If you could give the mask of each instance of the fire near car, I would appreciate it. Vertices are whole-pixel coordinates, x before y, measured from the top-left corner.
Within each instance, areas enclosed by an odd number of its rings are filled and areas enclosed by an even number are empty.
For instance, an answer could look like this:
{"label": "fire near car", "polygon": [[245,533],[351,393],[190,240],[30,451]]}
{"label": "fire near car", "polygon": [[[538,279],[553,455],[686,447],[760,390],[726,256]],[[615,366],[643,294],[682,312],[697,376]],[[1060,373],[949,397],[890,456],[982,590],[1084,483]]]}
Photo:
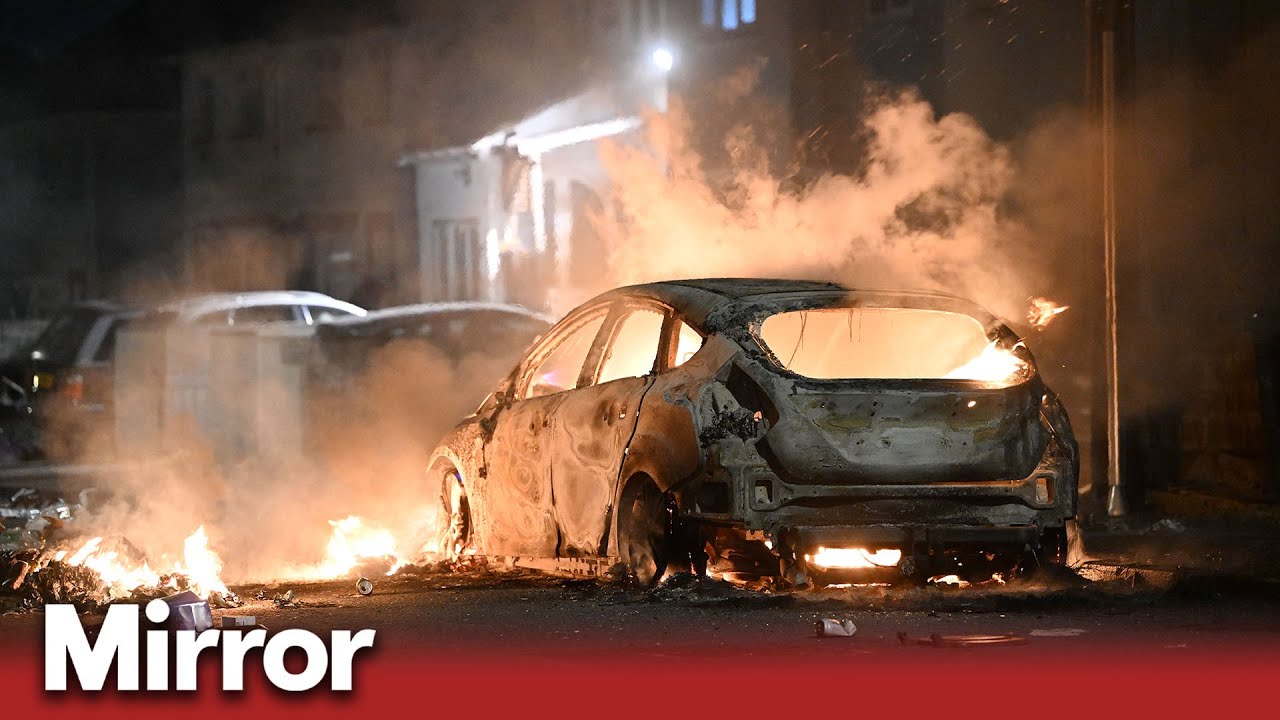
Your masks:
{"label": "fire near car", "polygon": [[1065,559],[1066,527],[1076,510],[1078,450],[1060,400],[1042,382],[1031,354],[1010,328],[971,302],[939,294],[857,291],[830,284],[775,280],[712,279],[664,282],[616,289],[580,306],[551,329],[472,416],[445,438],[428,463],[431,488],[440,487],[449,522],[442,541],[449,552],[504,557],[518,564],[595,575],[622,565],[642,583],[655,583],[670,568],[782,578],[793,585],[889,575],[919,580],[941,573],[985,576]]}

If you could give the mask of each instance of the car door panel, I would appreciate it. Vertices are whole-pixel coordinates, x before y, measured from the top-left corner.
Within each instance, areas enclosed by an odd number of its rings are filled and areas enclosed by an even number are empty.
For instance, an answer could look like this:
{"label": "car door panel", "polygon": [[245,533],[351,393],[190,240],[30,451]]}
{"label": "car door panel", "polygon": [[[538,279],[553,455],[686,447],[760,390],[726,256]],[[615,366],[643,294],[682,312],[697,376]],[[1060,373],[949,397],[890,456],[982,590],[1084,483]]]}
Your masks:
{"label": "car door panel", "polygon": [[555,503],[555,517],[561,534],[559,552],[563,556],[577,557],[597,554],[607,524],[614,486],[628,442],[635,428],[640,403],[652,380],[650,376],[623,379],[567,393],[556,414],[554,468],[551,479]]}
{"label": "car door panel", "polygon": [[493,522],[494,530],[490,553],[545,557],[555,557],[559,536],[554,514],[552,478],[556,441],[556,417],[560,406],[573,394],[605,320],[607,307],[591,309],[565,321],[566,325],[530,352],[520,372],[520,381],[510,389],[516,399],[493,415],[493,436],[486,445],[486,463],[492,507],[496,509]]}
{"label": "car door panel", "polygon": [[486,446],[487,487],[491,506],[497,510],[493,515],[489,551],[496,554],[548,557],[555,555],[556,531],[553,516],[550,478],[552,449],[551,420],[565,393],[519,401],[499,412],[495,419],[493,437]]}
{"label": "car door panel", "polygon": [[[560,532],[559,555],[569,557],[600,554],[607,526],[617,478],[630,440],[635,429],[641,401],[652,380],[661,341],[665,310],[644,305],[640,306],[620,306],[607,323],[583,372],[583,386],[567,394],[558,410],[554,426],[556,439],[551,480],[556,522]],[[598,378],[608,381],[593,385]]]}

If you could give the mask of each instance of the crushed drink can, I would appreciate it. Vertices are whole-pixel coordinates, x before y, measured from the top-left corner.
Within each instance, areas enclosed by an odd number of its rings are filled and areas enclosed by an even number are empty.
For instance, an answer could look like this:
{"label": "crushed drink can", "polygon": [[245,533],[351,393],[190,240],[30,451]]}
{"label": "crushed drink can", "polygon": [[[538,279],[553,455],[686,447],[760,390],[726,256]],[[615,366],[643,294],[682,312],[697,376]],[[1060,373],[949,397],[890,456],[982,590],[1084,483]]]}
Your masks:
{"label": "crushed drink can", "polygon": [[857,630],[855,625],[852,621],[847,619],[843,620],[825,618],[815,622],[815,628],[816,636],[820,638],[825,637],[851,637],[855,635]]}
{"label": "crushed drink can", "polygon": [[373,583],[368,578],[360,577],[356,584],[356,588],[359,594],[363,596],[370,596],[373,592]]}

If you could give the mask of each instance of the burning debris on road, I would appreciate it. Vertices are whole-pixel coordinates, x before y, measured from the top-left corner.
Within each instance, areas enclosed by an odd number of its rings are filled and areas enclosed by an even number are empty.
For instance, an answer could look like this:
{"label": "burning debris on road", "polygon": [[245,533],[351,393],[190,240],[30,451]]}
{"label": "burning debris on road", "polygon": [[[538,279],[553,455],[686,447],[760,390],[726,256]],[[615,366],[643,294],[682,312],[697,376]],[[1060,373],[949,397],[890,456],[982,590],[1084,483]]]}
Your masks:
{"label": "burning debris on road", "polygon": [[[203,524],[185,538],[180,556],[161,555],[155,559],[121,534],[91,534],[93,491],[83,491],[74,503],[31,489],[19,489],[0,501],[0,614],[36,609],[50,603],[71,603],[83,611],[101,611],[114,602],[138,603],[188,592],[217,609],[238,608],[243,602],[222,580],[222,558],[213,549]],[[329,522],[332,529],[323,560],[315,564],[283,568],[276,579],[319,580],[358,576],[360,594],[371,595],[373,584],[365,576],[390,576],[406,568],[422,568],[398,552],[394,534],[355,515]],[[271,597],[278,607],[302,607],[292,590]],[[429,542],[413,560],[420,563],[430,559]],[[477,562],[466,562],[467,567],[477,567]]]}
{"label": "burning debris on road", "polygon": [[[222,607],[235,607],[240,601],[220,579],[221,561],[208,545],[208,537],[200,526],[185,541],[182,559],[154,570],[143,552],[122,535],[85,537],[72,529],[76,514],[85,507],[87,494],[82,493],[81,502],[74,505],[58,500],[38,506],[39,493],[22,489],[12,495],[2,513],[15,527],[0,537],[0,612],[35,608],[48,603],[71,603],[82,609],[100,609],[114,601],[141,601],[189,591]],[[20,527],[12,521],[26,519]]]}

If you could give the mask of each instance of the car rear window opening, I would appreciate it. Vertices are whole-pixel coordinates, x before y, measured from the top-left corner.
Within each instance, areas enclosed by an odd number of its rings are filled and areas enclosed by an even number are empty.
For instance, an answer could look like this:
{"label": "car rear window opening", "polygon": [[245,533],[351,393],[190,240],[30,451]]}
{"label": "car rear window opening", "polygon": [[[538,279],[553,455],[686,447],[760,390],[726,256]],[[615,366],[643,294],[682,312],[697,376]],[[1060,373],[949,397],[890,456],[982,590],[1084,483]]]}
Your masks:
{"label": "car rear window opening", "polygon": [[929,309],[907,308],[854,308],[828,308],[783,312],[765,318],[760,329],[760,338],[783,367],[801,376],[817,379],[938,379],[971,380],[1010,385],[1027,378],[1032,370],[1026,361],[992,342],[979,320],[964,314]]}

